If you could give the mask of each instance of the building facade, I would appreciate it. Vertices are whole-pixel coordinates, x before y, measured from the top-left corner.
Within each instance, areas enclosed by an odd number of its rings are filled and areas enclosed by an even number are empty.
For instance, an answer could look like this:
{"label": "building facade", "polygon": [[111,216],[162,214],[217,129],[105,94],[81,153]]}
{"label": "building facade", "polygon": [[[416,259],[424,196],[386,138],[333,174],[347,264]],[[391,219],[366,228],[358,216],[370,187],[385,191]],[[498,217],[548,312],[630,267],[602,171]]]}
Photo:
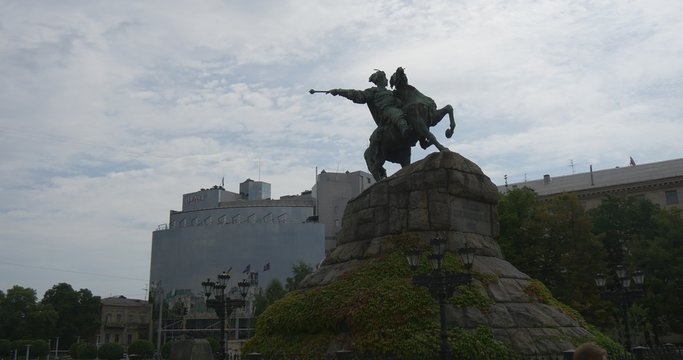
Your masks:
{"label": "building facade", "polygon": [[102,299],[101,322],[97,342],[98,344],[109,343],[116,343],[121,345],[125,348],[135,341],[142,339],[147,339],[150,327],[151,315],[151,309],[150,305],[147,301],[136,299],[128,299],[122,296],[117,297],[111,297]]}
{"label": "building facade", "polygon": [[570,192],[575,193],[583,203],[587,210],[598,206],[604,197],[608,195],[619,196],[631,196],[642,197],[664,208],[669,207],[682,207],[683,179],[683,158],[665,161],[636,165],[632,161],[631,166],[608,169],[556,177],[545,175],[543,179],[505,185],[498,187],[499,191],[505,192],[515,188],[527,187],[533,190],[541,197],[547,197]]}
{"label": "building facade", "polygon": [[184,308],[188,311],[180,317],[165,319],[162,333],[165,340],[187,335],[196,336],[217,335],[219,328],[215,312],[204,305],[201,283],[208,278],[215,280],[217,274],[228,270],[233,277],[227,288],[235,298],[237,281],[247,278],[252,285],[246,308],[236,310],[227,322],[229,351],[239,351],[240,344],[253,333],[253,300],[256,293],[276,278],[284,285],[291,274],[292,266],[302,261],[315,268],[335,246],[336,234],[340,228],[342,216],[347,202],[374,183],[371,175],[363,172],[328,173],[323,170],[317,177],[317,181],[311,190],[298,195],[272,199],[270,184],[249,179],[239,185],[239,194],[218,186],[183,195],[182,211],[171,210],[168,224],[163,224],[153,233],[150,275],[150,286],[160,284],[164,292],[164,297],[171,307]]}
{"label": "building facade", "polygon": [[329,254],[336,246],[336,235],[341,228],[343,213],[348,201],[355,197],[376,182],[370,174],[361,171],[340,173],[329,173],[324,170],[317,176],[317,180],[312,190],[312,194],[316,201],[317,213],[320,222],[324,224],[325,228],[325,254]]}

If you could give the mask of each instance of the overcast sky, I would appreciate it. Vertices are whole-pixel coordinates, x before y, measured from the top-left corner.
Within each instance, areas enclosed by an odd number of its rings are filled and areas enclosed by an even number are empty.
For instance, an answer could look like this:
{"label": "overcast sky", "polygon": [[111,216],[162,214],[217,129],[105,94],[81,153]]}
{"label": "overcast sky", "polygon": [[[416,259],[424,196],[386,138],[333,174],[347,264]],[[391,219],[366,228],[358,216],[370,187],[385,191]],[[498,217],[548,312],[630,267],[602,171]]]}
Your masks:
{"label": "overcast sky", "polygon": [[[308,89],[366,88],[373,69],[383,69],[389,75],[399,66],[405,67],[410,82],[441,105],[450,104],[455,108],[457,127],[453,138],[445,139],[446,120],[432,129],[444,145],[479,164],[494,183],[517,182],[541,178],[545,173],[556,176],[576,173],[627,165],[631,156],[638,164],[683,157],[683,1],[662,1],[298,1],[58,1],[0,1],[0,287],[4,291],[16,284],[37,289],[39,298],[53,285],[63,281],[101,296],[120,295],[144,299],[149,273],[152,232],[168,220],[169,210],[180,210],[182,194],[224,183],[227,190],[238,191],[238,184],[248,178],[272,183],[272,197],[299,193],[312,187],[316,170],[339,171],[367,170],[362,155],[375,125],[366,107],[337,96],[307,93]],[[414,150],[413,162],[429,152]]]}

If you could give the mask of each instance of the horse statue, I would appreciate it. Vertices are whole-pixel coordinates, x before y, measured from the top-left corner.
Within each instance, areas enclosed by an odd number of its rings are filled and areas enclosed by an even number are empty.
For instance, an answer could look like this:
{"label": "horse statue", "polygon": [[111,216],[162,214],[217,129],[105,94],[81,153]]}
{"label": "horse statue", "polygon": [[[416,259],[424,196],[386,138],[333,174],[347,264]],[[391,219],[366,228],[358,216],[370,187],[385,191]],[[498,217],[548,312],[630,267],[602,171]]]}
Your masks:
{"label": "horse statue", "polygon": [[431,133],[429,128],[438,124],[445,116],[449,114],[450,126],[445,132],[446,138],[451,138],[456,127],[452,105],[446,105],[438,110],[434,100],[423,94],[414,87],[408,84],[408,80],[402,67],[398,67],[395,73],[391,76],[390,84],[394,89],[394,94],[403,104],[401,108],[411,130],[403,135],[396,126],[386,126],[377,128],[371,137],[370,145],[364,154],[369,171],[377,181],[387,177],[383,164],[387,161],[398,163],[402,168],[410,164],[411,156],[411,149],[419,140],[421,148],[425,149],[433,145],[440,151],[449,151],[446,147],[439,143],[435,136]]}
{"label": "horse statue", "polygon": [[375,86],[364,90],[344,89],[333,89],[325,91],[310,89],[309,94],[323,93],[344,97],[358,104],[366,104],[378,126],[370,137],[370,144],[364,155],[369,171],[377,181],[387,177],[384,163],[388,161],[396,163],[403,167],[410,165],[411,149],[419,141],[423,150],[433,145],[440,151],[449,151],[446,147],[442,146],[428,128],[437,125],[448,113],[450,120],[450,127],[446,131],[446,137],[451,138],[455,125],[452,105],[447,105],[438,110],[434,101],[409,84],[403,68],[399,67],[391,77],[391,84],[393,91],[386,89],[387,81],[385,73],[378,69],[368,78]]}

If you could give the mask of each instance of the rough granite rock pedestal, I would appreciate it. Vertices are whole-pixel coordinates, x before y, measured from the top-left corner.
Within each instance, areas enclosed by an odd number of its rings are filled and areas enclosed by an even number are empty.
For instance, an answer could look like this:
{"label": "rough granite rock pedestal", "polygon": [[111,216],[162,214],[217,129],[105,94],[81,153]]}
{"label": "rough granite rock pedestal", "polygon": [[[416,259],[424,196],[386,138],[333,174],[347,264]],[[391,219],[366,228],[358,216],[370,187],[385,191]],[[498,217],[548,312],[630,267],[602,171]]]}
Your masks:
{"label": "rough granite rock pedestal", "polygon": [[523,353],[560,353],[575,346],[570,340],[592,337],[589,332],[557,308],[539,302],[524,291],[530,284],[531,279],[505,260],[495,239],[499,229],[497,214],[498,191],[496,187],[477,165],[455,152],[437,152],[400,170],[392,176],[378,182],[348,203],[344,214],[342,227],[337,238],[337,248],[323,261],[322,266],[304,280],[301,287],[310,288],[331,283],[341,275],[395,247],[390,237],[403,233],[415,234],[426,243],[437,234],[444,233],[448,240],[447,250],[455,251],[468,243],[477,250],[473,272],[492,275],[495,281],[484,284],[475,280],[473,284],[486,296],[496,303],[483,312],[475,307],[460,308],[448,305],[447,321],[457,327],[473,329],[483,325],[491,328],[496,338]]}

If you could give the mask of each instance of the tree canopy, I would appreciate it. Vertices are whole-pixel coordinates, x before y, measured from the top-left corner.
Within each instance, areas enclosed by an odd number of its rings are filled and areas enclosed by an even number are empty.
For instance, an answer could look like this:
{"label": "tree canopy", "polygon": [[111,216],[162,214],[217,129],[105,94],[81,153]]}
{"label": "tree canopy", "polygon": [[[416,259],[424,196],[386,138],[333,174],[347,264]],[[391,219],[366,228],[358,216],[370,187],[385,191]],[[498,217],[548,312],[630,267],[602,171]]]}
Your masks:
{"label": "tree canopy", "polygon": [[559,300],[578,310],[591,322],[602,327],[616,326],[620,318],[617,306],[601,296],[600,291],[594,284],[594,275],[599,272],[613,275],[616,265],[624,265],[629,271],[642,270],[646,275],[644,295],[632,309],[637,323],[635,330],[646,336],[651,343],[659,343],[659,336],[671,331],[683,332],[683,260],[683,218],[680,209],[663,209],[643,198],[633,197],[606,197],[598,207],[586,212],[575,194],[566,194],[541,199],[532,190],[524,188],[510,191],[502,195],[498,207],[501,230],[498,240],[505,256],[511,263],[530,276],[543,282]]}
{"label": "tree canopy", "polygon": [[0,291],[0,339],[18,340],[31,339],[47,339],[60,336],[60,346],[65,349],[75,342],[78,336],[85,338],[95,337],[99,325],[101,302],[99,297],[95,296],[87,289],[76,291],[69,284],[60,283],[47,290],[42,300],[38,302],[35,290],[16,285],[5,292]]}

